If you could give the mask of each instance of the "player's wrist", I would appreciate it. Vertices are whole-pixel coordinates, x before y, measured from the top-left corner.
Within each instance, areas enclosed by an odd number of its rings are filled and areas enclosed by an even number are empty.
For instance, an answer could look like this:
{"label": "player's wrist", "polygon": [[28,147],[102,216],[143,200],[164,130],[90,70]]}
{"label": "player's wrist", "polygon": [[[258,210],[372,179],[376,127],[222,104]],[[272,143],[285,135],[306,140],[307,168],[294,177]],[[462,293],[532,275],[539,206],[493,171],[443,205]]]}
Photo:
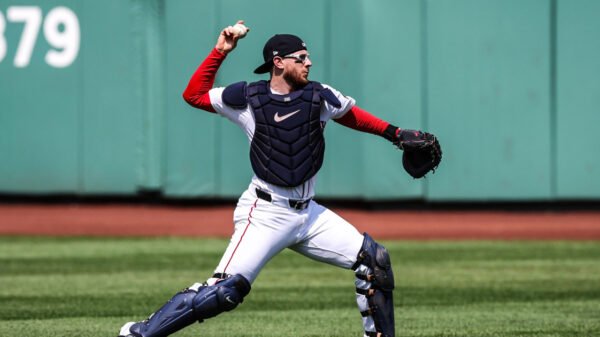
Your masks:
{"label": "player's wrist", "polygon": [[224,48],[220,48],[219,46],[215,46],[213,50],[217,52],[219,54],[224,57],[225,56],[228,54],[228,50],[227,52]]}
{"label": "player's wrist", "polygon": [[393,143],[393,144],[402,148],[401,143],[407,141],[415,141],[424,139],[425,135],[422,131],[416,130],[406,129],[402,129],[394,125],[389,124],[384,131],[382,135],[384,138]]}
{"label": "player's wrist", "polygon": [[395,125],[389,124],[384,131],[382,135],[384,138],[393,143],[399,142],[398,141],[399,134],[401,130],[401,129]]}
{"label": "player's wrist", "polygon": [[422,140],[426,137],[425,136],[423,132],[418,130],[404,129],[398,129],[397,136],[398,141],[411,141]]}

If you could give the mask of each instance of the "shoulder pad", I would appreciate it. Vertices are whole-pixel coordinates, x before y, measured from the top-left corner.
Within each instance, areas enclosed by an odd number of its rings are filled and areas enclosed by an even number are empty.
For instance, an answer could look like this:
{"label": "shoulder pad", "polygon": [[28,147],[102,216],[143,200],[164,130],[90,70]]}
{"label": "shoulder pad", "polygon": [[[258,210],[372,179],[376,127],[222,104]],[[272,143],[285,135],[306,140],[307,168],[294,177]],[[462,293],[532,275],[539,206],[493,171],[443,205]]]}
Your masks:
{"label": "shoulder pad", "polygon": [[225,88],[222,93],[222,99],[225,104],[233,108],[238,109],[244,109],[247,105],[247,97],[246,93],[247,83],[244,81],[240,82],[234,83]]}
{"label": "shoulder pad", "polygon": [[266,94],[269,92],[268,87],[268,82],[264,80],[260,80],[260,81],[249,83],[247,86],[247,97],[251,97],[257,94]]}
{"label": "shoulder pad", "polygon": [[319,93],[321,97],[322,98],[332,105],[337,108],[341,108],[341,103],[339,100],[333,93],[330,89],[326,88],[323,88]]}

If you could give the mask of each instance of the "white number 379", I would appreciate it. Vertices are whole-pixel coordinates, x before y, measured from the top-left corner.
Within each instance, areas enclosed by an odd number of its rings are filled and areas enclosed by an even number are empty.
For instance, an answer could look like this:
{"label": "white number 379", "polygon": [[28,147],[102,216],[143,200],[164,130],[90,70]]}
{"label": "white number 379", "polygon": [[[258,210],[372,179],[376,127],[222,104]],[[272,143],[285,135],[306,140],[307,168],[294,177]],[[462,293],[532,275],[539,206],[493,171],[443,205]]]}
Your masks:
{"label": "white number 379", "polygon": [[[61,68],[67,67],[72,64],[77,57],[80,45],[80,30],[78,18],[74,12],[68,8],[63,6],[54,8],[47,13],[43,23],[43,31],[45,38],[49,45],[55,49],[48,50],[45,56],[45,62],[52,67]],[[6,19],[0,11],[0,62],[2,62],[6,56],[7,52],[7,43],[5,35],[7,21],[13,23],[24,23],[23,29],[13,62],[14,66],[19,68],[23,68],[29,65],[40,28],[42,24],[42,11],[39,7],[33,6],[12,6],[7,8],[6,13]]]}

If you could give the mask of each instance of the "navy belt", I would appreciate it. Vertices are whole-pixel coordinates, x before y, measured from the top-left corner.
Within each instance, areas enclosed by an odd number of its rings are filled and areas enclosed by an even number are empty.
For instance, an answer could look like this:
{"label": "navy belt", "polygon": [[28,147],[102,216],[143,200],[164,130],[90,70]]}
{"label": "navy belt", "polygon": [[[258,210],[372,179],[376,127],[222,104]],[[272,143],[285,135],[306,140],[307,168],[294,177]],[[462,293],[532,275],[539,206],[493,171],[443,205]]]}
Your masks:
{"label": "navy belt", "polygon": [[[303,210],[307,208],[309,206],[311,199],[301,200],[290,199],[286,199],[289,206],[291,208],[298,210]],[[273,200],[273,198],[270,193],[264,191],[257,188],[255,189],[257,197],[261,199],[270,202],[274,201]]]}

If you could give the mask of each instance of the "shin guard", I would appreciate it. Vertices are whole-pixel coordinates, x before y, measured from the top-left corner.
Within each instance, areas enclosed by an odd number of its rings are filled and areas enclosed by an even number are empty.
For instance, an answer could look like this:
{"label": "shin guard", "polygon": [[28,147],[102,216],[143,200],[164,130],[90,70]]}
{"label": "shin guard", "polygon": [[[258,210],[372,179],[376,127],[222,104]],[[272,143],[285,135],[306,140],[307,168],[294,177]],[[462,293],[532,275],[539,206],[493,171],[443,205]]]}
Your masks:
{"label": "shin guard", "polygon": [[394,278],[388,252],[384,247],[374,241],[369,235],[365,233],[364,238],[363,245],[357,257],[357,261],[353,267],[356,277],[356,292],[357,302],[363,318],[363,323],[365,331],[365,336],[372,337],[395,337],[395,331],[393,298]]}
{"label": "shin guard", "polygon": [[242,275],[234,275],[211,286],[202,286],[198,288],[188,288],[178,293],[168,302],[146,320],[129,326],[130,336],[137,337],[165,337],[197,321],[200,322],[207,318],[213,317],[225,311],[229,311],[235,308],[239,304],[243,302],[243,298],[249,293],[251,287],[249,282]]}

